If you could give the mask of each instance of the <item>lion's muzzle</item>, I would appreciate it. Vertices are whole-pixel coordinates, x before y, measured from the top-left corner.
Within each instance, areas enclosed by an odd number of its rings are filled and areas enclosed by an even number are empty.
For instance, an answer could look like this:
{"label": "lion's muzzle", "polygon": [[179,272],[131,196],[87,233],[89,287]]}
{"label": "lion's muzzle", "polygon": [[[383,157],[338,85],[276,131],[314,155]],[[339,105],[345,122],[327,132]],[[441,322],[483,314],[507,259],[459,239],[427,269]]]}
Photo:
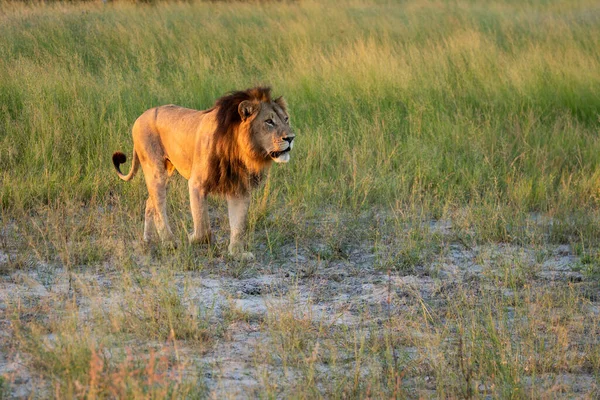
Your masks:
{"label": "lion's muzzle", "polygon": [[275,151],[270,153],[269,155],[274,159],[278,158],[283,155],[286,154],[287,154],[291,151],[291,147],[288,147],[288,148],[282,151]]}
{"label": "lion's muzzle", "polygon": [[290,136],[291,137],[286,137],[281,139],[287,144],[287,148],[283,150],[273,151],[268,154],[275,162],[280,163],[285,163],[289,161],[290,157],[289,153],[293,147],[293,143],[294,137]]}

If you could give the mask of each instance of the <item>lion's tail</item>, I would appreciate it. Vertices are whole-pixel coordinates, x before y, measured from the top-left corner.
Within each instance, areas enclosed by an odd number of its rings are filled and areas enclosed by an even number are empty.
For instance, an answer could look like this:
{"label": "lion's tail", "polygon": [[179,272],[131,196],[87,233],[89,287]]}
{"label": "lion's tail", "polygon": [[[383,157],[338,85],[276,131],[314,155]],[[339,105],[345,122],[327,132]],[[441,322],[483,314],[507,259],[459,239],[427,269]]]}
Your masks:
{"label": "lion's tail", "polygon": [[136,174],[140,164],[138,155],[134,147],[133,155],[133,159],[130,171],[127,175],[123,174],[120,169],[120,165],[126,162],[127,158],[125,154],[121,152],[115,152],[112,157],[113,163],[114,166],[120,179],[127,181],[131,180]]}

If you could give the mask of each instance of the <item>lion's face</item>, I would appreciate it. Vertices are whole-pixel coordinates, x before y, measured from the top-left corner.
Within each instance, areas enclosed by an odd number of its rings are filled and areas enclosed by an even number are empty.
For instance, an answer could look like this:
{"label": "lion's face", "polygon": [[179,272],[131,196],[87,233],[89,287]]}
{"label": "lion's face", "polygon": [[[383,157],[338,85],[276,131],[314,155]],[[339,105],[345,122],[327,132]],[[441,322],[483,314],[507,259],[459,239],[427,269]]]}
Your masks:
{"label": "lion's face", "polygon": [[295,136],[291,129],[285,101],[281,97],[270,103],[263,102],[259,104],[254,104],[252,109],[245,112],[252,112],[255,116],[250,123],[250,130],[255,147],[267,158],[269,158],[278,163],[287,163],[290,159],[290,152],[293,147]]}

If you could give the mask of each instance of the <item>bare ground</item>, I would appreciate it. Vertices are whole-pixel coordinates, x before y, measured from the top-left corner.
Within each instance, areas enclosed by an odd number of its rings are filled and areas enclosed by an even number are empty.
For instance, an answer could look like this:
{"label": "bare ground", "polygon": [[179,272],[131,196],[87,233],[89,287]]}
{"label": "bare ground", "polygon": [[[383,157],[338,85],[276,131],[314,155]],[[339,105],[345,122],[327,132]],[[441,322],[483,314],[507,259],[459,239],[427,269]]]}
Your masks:
{"label": "bare ground", "polygon": [[[198,380],[206,386],[206,396],[214,398],[248,398],[272,389],[272,382],[280,382],[275,394],[286,396],[284,386],[295,387],[297,375],[275,350],[277,340],[273,320],[284,311],[291,311],[296,318],[319,327],[342,327],[349,335],[404,313],[413,314],[418,311],[443,314],[450,293],[465,286],[494,290],[507,299],[515,295],[509,285],[497,285],[505,279],[523,279],[522,285],[545,288],[570,286],[578,290],[589,290],[589,283],[581,272],[581,261],[569,245],[547,245],[542,249],[506,244],[488,244],[468,246],[456,242],[447,244],[432,256],[402,268],[386,268],[384,255],[395,242],[390,240],[377,248],[369,241],[356,241],[339,255],[321,257],[324,246],[318,241],[301,246],[285,244],[276,257],[241,267],[222,257],[213,258],[201,271],[178,271],[169,276],[183,305],[189,310],[203,310],[210,325],[219,327],[208,344],[180,340],[136,339],[123,345],[132,349],[146,347],[177,355],[183,377]],[[108,264],[94,268],[77,267],[70,272],[60,266],[31,261],[26,267],[17,269],[8,268],[14,255],[1,252],[0,267],[6,271],[0,275],[0,373],[4,380],[5,395],[12,398],[45,397],[52,394],[47,378],[37,371],[30,355],[22,351],[14,336],[13,324],[16,312],[24,319],[44,320],[49,309],[41,306],[62,298],[76,298],[78,319],[92,327],[101,315],[122,314],[126,308],[122,268]],[[552,397],[589,398],[598,394],[598,371],[576,368],[571,371],[532,377],[524,376],[525,386],[552,391]],[[405,346],[396,350],[413,370],[405,379],[404,385],[410,397],[437,397],[436,382],[430,368],[419,369],[426,349],[418,347],[418,338],[407,338]],[[152,277],[161,263],[161,259],[137,248],[140,276]],[[600,312],[600,296],[591,293],[588,312],[597,319]],[[437,222],[430,226],[443,235],[452,229],[450,224]],[[525,276],[511,276],[511,265],[524,265]],[[325,374],[330,366],[324,363],[315,367]],[[484,384],[477,388],[483,396],[488,390]],[[48,341],[53,341],[53,332],[48,332]],[[54,314],[67,311],[50,309]]]}

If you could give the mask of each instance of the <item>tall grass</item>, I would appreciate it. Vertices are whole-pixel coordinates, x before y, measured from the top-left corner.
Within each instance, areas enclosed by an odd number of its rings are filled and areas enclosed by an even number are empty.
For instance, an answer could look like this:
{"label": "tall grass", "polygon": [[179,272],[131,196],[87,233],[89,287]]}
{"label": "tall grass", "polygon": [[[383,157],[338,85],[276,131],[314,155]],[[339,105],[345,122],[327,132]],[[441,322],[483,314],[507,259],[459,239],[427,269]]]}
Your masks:
{"label": "tall grass", "polygon": [[11,208],[48,203],[66,196],[84,201],[123,192],[123,201],[138,204],[143,185],[119,185],[110,170],[110,155],[115,149],[131,150],[130,127],[137,116],[147,108],[167,102],[205,109],[224,92],[266,82],[288,98],[299,143],[292,165],[273,171],[279,200],[300,206],[326,203],[352,209],[415,200],[436,204],[438,209],[485,204],[510,206],[511,211],[564,213],[595,208],[598,197],[600,78],[599,41],[600,11],[594,2],[497,2],[480,6],[467,2],[356,2],[339,7],[312,2],[247,4],[237,3],[130,5],[3,5],[0,51],[0,81],[2,205]]}

